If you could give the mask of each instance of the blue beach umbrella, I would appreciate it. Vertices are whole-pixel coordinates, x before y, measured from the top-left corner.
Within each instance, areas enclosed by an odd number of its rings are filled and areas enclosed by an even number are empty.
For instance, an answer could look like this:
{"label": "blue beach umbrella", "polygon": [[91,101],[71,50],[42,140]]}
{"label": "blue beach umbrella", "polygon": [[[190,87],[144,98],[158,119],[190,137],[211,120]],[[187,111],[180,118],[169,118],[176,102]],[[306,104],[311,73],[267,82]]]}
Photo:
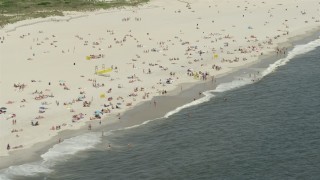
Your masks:
{"label": "blue beach umbrella", "polygon": [[102,113],[102,112],[98,110],[96,112],[95,110],[95,115],[103,114]]}

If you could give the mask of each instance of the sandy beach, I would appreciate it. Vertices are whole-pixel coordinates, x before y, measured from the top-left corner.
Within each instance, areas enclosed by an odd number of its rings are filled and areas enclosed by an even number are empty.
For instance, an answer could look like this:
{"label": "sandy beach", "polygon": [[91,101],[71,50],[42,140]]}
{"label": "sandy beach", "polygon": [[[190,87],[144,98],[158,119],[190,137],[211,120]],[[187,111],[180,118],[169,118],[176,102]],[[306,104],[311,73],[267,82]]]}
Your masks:
{"label": "sandy beach", "polygon": [[[123,117],[124,113],[145,102],[149,103],[149,113],[136,111],[136,114],[149,114],[151,118],[155,117],[161,106],[166,106],[153,97],[180,93],[196,84],[203,82],[211,85],[206,88],[214,88],[217,78],[254,63],[262,56],[271,55],[281,58],[286,56],[288,49],[283,43],[294,37],[305,35],[307,31],[318,31],[320,25],[319,2],[315,0],[308,0],[301,2],[293,2],[288,0],[274,1],[251,1],[239,0],[235,2],[222,1],[216,2],[203,0],[177,1],[161,1],[155,0],[143,6],[86,13],[66,12],[66,17],[53,17],[23,21],[8,25],[0,29],[0,147],[0,156],[6,159],[6,163],[15,161],[14,152],[26,152],[34,145],[41,142],[61,142],[67,137],[57,133],[67,130],[91,131],[110,124],[110,129],[116,128],[123,120],[130,121],[129,117]],[[187,101],[197,100],[202,95],[200,91],[189,95]],[[255,75],[261,73],[257,71],[247,74],[252,81],[258,81]],[[169,110],[176,105],[171,104]]]}

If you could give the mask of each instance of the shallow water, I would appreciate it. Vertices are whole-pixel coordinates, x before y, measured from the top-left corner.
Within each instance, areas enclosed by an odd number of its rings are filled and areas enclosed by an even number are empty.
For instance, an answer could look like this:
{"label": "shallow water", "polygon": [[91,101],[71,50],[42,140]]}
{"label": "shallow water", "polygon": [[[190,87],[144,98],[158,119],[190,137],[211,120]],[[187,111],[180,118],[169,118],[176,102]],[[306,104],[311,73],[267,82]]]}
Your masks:
{"label": "shallow water", "polygon": [[[258,82],[227,91],[227,86],[221,86],[204,103],[177,110],[175,114],[169,113],[167,118],[160,119],[135,128],[117,131],[105,136],[94,143],[90,143],[91,149],[61,157],[57,156],[60,161],[48,166],[48,168],[29,176],[9,176],[14,179],[138,179],[320,179],[320,89],[320,47],[306,54],[296,56],[285,65],[281,67]],[[79,138],[79,143],[84,141],[86,136]],[[87,138],[93,138],[97,135],[93,134]],[[106,148],[109,143],[112,148]],[[55,155],[56,151],[50,153]]]}

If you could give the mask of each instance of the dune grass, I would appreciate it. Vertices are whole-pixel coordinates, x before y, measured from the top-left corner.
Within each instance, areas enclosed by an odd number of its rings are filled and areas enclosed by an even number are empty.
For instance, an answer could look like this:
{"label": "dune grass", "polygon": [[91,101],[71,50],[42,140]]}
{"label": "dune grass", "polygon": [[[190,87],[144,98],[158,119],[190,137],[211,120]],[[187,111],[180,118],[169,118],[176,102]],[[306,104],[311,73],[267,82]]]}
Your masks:
{"label": "dune grass", "polygon": [[114,0],[110,1],[86,0],[0,0],[0,26],[4,26],[6,24],[12,23],[23,20],[33,18],[45,17],[52,16],[62,16],[64,11],[90,11],[100,9],[104,9],[120,7],[127,6],[134,6],[150,1],[148,0]]}

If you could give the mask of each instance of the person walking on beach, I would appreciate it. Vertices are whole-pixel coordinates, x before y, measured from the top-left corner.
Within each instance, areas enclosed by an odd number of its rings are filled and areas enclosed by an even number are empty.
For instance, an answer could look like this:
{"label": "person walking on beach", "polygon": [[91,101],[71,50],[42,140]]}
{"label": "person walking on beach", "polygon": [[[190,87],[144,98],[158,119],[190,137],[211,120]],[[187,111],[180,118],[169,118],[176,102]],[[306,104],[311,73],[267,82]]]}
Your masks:
{"label": "person walking on beach", "polygon": [[8,144],[7,146],[7,150],[10,150],[10,145]]}
{"label": "person walking on beach", "polygon": [[91,130],[92,128],[91,124],[88,125],[88,130]]}

